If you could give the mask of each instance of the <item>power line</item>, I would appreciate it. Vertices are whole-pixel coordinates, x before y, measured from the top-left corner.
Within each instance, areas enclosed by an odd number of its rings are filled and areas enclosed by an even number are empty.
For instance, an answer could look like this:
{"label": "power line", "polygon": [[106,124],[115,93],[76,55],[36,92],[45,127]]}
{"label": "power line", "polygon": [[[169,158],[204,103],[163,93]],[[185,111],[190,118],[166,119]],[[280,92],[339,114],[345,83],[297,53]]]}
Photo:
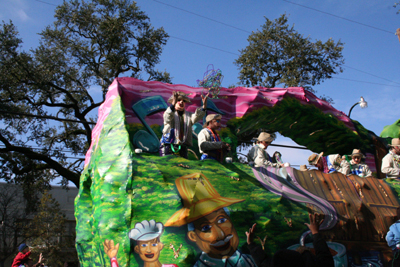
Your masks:
{"label": "power line", "polygon": [[171,36],[170,36],[171,38],[183,41],[194,44],[205,47],[219,51],[239,56],[240,55],[232,52],[231,52],[221,49],[210,46],[196,42],[187,40],[182,38]]}
{"label": "power line", "polygon": [[346,65],[343,65],[344,67],[352,69],[360,72],[363,73],[367,74],[371,76],[385,80],[391,82],[395,83],[400,84],[400,83],[384,78],[370,73],[354,68]]}
{"label": "power line", "polygon": [[[237,27],[217,20],[186,10],[169,4],[163,2],[158,0],[153,0],[153,1],[176,9],[194,15],[223,25],[238,30],[248,33],[252,32]],[[352,22],[358,24],[393,34],[393,33],[386,30],[375,27],[342,17],[326,12],[316,9],[299,4],[295,3],[286,0],[282,0],[288,3],[296,5],[313,10],[319,12],[332,16]],[[171,36],[171,38],[194,44],[226,53],[234,55],[239,56],[239,54],[206,45],[197,42],[191,41],[179,37]],[[400,84],[400,83],[366,72],[346,65],[342,65],[348,68],[361,72],[365,74],[391,82],[395,83]],[[361,81],[351,80],[357,82],[375,84],[375,83]],[[50,4],[46,2],[38,0],[34,0],[40,2],[47,4]],[[377,85],[383,85],[382,83]],[[385,86],[391,86],[390,84]],[[56,6],[57,5],[51,4],[52,5]],[[93,123],[88,123],[91,124]]]}
{"label": "power line", "polygon": [[20,116],[33,117],[47,119],[55,120],[59,121],[63,121],[80,123],[85,124],[83,123],[94,125],[97,123],[91,122],[87,122],[75,120],[60,118],[53,117],[49,116],[38,115],[22,113],[9,111],[0,110],[0,113],[3,113],[16,115]]}
{"label": "power line", "polygon": [[247,33],[251,33],[251,32],[237,27],[220,21],[204,16],[187,10],[171,5],[157,0],[152,0],[154,1],[161,4],[177,9],[199,17],[212,21],[216,23],[222,24],[222,25],[233,28],[237,30],[242,31]]}
{"label": "power line", "polygon": [[[181,8],[162,2],[158,0],[152,0],[154,1],[161,4],[174,8],[178,10],[183,11],[196,16],[215,22],[223,25],[229,27],[248,33],[252,33],[251,32],[243,29],[238,28],[232,25],[201,15]],[[209,48],[233,55],[239,56],[239,54],[231,52],[221,49],[202,44],[177,37],[171,36],[169,37],[176,39],[201,46]],[[358,71],[365,74],[391,82],[395,83],[400,84],[400,83],[375,75],[358,69],[356,68],[345,65],[342,66]],[[368,26],[370,25],[366,25],[344,18],[325,12],[317,10],[318,9],[312,9],[319,12],[325,13],[329,15],[338,17],[339,18],[344,19],[360,24],[364,26]],[[300,5],[286,0],[282,0],[291,4]],[[299,5],[306,8],[310,8],[305,6]],[[377,29],[376,27],[370,26],[371,27]],[[382,30],[388,32],[390,31]]]}
{"label": "power line", "polygon": [[331,16],[345,20],[353,23],[361,25],[367,27],[384,32],[388,33],[393,35],[394,33],[390,31],[373,26],[353,20],[349,19],[336,15],[323,11],[313,8],[303,5],[292,2],[286,0],[282,0],[282,1],[305,8],[318,12]]}
{"label": "power line", "polygon": [[[70,153],[74,151],[62,150],[58,150],[50,149],[47,151],[66,152],[70,152]],[[46,150],[43,148],[28,147],[24,147],[24,148],[28,148],[33,150],[37,150],[41,151],[42,150]],[[85,158],[74,157],[66,156],[62,156],[65,158],[78,159],[82,159],[84,160]],[[0,144],[0,147],[7,147],[3,144]],[[57,157],[55,156],[49,156],[52,157]],[[85,153],[79,152],[83,154]],[[12,152],[11,150],[10,152]]]}
{"label": "power line", "polygon": [[43,1],[39,0],[34,0],[38,2],[39,2],[50,5],[58,7],[57,6],[57,5]]}
{"label": "power line", "polygon": [[[240,55],[229,51],[224,50],[210,46],[206,45],[200,43],[187,40],[182,38],[171,36],[170,37],[172,38],[183,41],[201,46],[219,51],[235,55]],[[343,78],[333,77],[331,78],[347,80],[355,82],[365,83],[370,84],[387,86],[392,87],[400,87],[400,86],[384,84],[376,83],[365,81],[354,80]],[[388,79],[374,75],[364,71],[359,70],[355,68],[347,66],[344,67],[350,68],[363,73],[368,74],[377,78],[378,78],[391,82],[395,83],[400,84],[400,83],[392,81]]]}
{"label": "power line", "polygon": [[[49,149],[37,147],[29,146],[24,146],[24,148],[29,148],[35,150],[46,150],[56,152],[63,152],[72,153],[76,153],[75,151],[69,150],[53,149]],[[0,144],[0,147],[7,147],[3,144]],[[84,154],[85,154],[85,152],[79,152],[77,153]]]}
{"label": "power line", "polygon": [[344,80],[356,82],[363,83],[378,85],[393,87],[400,87],[400,86],[394,85],[381,84],[379,83],[368,82],[356,80],[344,78],[334,77],[331,78]]}

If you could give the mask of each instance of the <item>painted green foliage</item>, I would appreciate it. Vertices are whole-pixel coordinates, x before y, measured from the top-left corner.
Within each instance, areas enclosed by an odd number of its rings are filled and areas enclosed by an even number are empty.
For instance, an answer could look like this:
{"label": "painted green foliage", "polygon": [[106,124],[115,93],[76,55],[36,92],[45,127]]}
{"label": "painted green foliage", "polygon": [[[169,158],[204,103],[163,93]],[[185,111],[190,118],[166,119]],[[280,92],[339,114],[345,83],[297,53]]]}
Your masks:
{"label": "painted green foliage", "polygon": [[391,125],[388,125],[384,127],[383,131],[381,132],[380,136],[384,138],[399,138],[400,136],[400,119]]}
{"label": "painted green foliage", "polygon": [[117,99],[114,103],[101,132],[98,143],[92,154],[91,161],[83,173],[81,179],[81,184],[78,196],[75,201],[76,208],[75,214],[77,222],[77,239],[76,244],[79,258],[82,266],[107,266],[109,260],[104,254],[103,243],[105,239],[112,239],[116,240],[120,243],[119,258],[120,265],[125,266],[129,263],[130,243],[127,233],[132,214],[131,194],[130,193],[132,172],[134,164],[132,154],[132,150],[129,141],[129,136],[125,128],[124,114],[121,102]]}
{"label": "painted green foliage", "polygon": [[[157,222],[165,223],[174,213],[182,207],[180,197],[175,185],[175,179],[184,175],[201,172],[205,175],[221,196],[235,198],[246,200],[228,207],[231,213],[231,218],[239,236],[240,242],[239,248],[246,253],[246,238],[245,233],[255,221],[258,225],[256,234],[262,238],[267,235],[266,249],[271,252],[283,247],[297,243],[300,236],[306,229],[304,225],[308,218],[306,207],[286,200],[264,189],[254,177],[251,168],[240,163],[222,164],[215,161],[206,161],[188,160],[173,156],[161,157],[149,154],[134,154],[130,140],[129,128],[125,123],[124,109],[118,96],[114,101],[111,111],[106,119],[97,144],[94,149],[90,162],[82,175],[79,194],[76,200],[77,237],[77,249],[82,266],[110,266],[110,260],[104,251],[103,242],[107,239],[111,239],[120,244],[117,258],[120,266],[141,266],[142,262],[133,249],[135,245],[134,241],[129,240],[128,233],[139,222],[153,219]],[[181,227],[166,227],[160,238],[165,247],[161,252],[159,261],[166,264],[174,263],[180,266],[192,266],[200,252],[186,237],[187,229],[185,225]],[[176,248],[183,245],[178,258],[174,258],[173,250],[169,248],[171,243]],[[289,227],[284,218],[292,218],[293,226]],[[226,137],[234,138],[233,134],[226,134]],[[239,178],[238,182],[230,177]]]}
{"label": "painted green foliage", "polygon": [[[297,143],[306,147],[315,152],[324,152],[326,155],[331,154],[342,154],[350,153],[352,148],[359,148],[364,151],[370,151],[370,147],[371,141],[366,134],[361,139],[359,134],[351,130],[340,121],[330,114],[326,114],[313,105],[305,105],[296,99],[287,97],[272,107],[265,107],[251,112],[240,118],[233,119],[228,122],[228,126],[232,132],[236,132],[239,140],[248,140],[255,135],[256,131],[261,128],[274,132],[278,132],[284,136],[289,137]],[[357,130],[366,130],[359,124]]]}

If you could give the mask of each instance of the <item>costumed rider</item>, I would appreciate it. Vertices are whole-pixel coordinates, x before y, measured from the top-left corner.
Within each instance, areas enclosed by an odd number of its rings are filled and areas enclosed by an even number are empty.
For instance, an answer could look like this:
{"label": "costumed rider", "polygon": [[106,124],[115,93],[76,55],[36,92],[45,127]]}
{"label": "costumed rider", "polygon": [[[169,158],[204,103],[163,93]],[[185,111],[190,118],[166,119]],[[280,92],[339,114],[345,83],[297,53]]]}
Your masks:
{"label": "costumed rider", "polygon": [[201,95],[203,103],[203,107],[197,108],[194,114],[185,110],[186,103],[191,103],[190,99],[182,92],[174,92],[167,102],[171,104],[165,111],[163,117],[164,120],[163,135],[160,141],[160,156],[164,156],[176,153],[179,153],[180,157],[188,158],[188,147],[192,147],[192,126],[197,122],[201,120],[205,114],[207,103],[208,94],[205,96]]}
{"label": "costumed rider", "polygon": [[389,231],[387,232],[386,239],[388,245],[392,250],[394,258],[393,261],[396,261],[397,264],[393,266],[398,266],[398,261],[400,261],[399,257],[400,249],[400,207],[397,207],[396,212],[397,218],[398,220],[389,227]]}
{"label": "costumed rider", "polygon": [[199,150],[201,154],[202,152],[201,160],[210,159],[216,160],[222,162],[226,154],[231,148],[229,144],[221,141],[221,139],[217,132],[221,127],[221,120],[222,116],[219,114],[211,114],[206,117],[206,121],[204,125],[203,124],[203,129],[199,132],[198,137]]}
{"label": "costumed rider", "polygon": [[257,266],[251,256],[243,253],[238,249],[239,245],[239,237],[231,219],[227,207],[245,200],[225,197],[220,195],[205,176],[199,173],[186,175],[176,179],[175,183],[182,199],[183,207],[171,216],[165,224],[166,227],[180,227],[187,224],[188,230],[187,237],[202,253],[193,267],[255,267]]}
{"label": "costumed rider", "polygon": [[340,172],[341,173],[345,175],[349,174],[349,163],[345,160],[343,160],[339,154],[335,154],[326,156],[323,156],[323,152],[319,153],[321,154],[312,154],[308,159],[309,165],[313,165],[317,167],[319,171],[326,173]]}
{"label": "costumed rider", "polygon": [[372,173],[368,165],[364,163],[361,163],[361,159],[366,157],[362,154],[360,149],[354,149],[351,155],[351,158],[349,172],[348,174],[352,174],[357,175],[360,177],[368,177],[372,176]]}
{"label": "costumed rider", "polygon": [[279,168],[289,164],[285,163],[286,164],[278,163],[274,163],[272,157],[270,157],[266,150],[270,144],[274,141],[276,137],[275,134],[271,134],[266,132],[261,132],[257,138],[256,139],[256,143],[249,151],[247,156],[249,165],[251,166],[258,167],[267,167],[269,166]]}
{"label": "costumed rider", "polygon": [[381,169],[382,173],[386,174],[386,177],[392,179],[399,178],[400,176],[400,139],[398,138],[394,138],[391,142],[390,149],[389,153],[383,157],[382,162]]}

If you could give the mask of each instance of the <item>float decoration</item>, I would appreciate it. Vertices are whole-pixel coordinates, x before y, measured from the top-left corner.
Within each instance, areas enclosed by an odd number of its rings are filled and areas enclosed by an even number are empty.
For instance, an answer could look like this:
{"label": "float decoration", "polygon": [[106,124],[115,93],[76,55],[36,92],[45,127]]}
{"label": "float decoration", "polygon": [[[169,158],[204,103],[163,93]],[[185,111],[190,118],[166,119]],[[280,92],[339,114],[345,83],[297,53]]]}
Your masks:
{"label": "float decoration", "polygon": [[207,67],[207,71],[204,73],[203,78],[202,80],[197,80],[198,85],[203,88],[202,95],[204,96],[208,94],[209,94],[210,98],[217,99],[220,92],[221,85],[224,75],[223,77],[222,72],[220,69],[214,70],[214,66],[210,63]]}
{"label": "float decoration", "polygon": [[[111,266],[111,261],[118,261],[119,266],[144,266],[144,261],[136,247],[141,240],[134,235],[129,238],[129,234],[139,223],[148,224],[159,240],[154,241],[158,249],[158,259],[161,264],[176,266],[193,266],[202,252],[196,244],[194,236],[188,240],[189,225],[181,222],[190,221],[190,210],[191,204],[206,202],[207,196],[219,196],[225,213],[229,211],[229,217],[237,233],[239,250],[245,250],[246,232],[253,222],[259,225],[256,235],[262,237],[269,236],[264,245],[266,250],[272,252],[290,244],[298,244],[300,236],[308,229],[303,225],[308,219],[308,212],[320,212],[329,217],[324,225],[323,236],[336,242],[349,241],[361,244],[367,241],[382,242],[389,225],[393,222],[396,208],[399,204],[397,195],[400,191],[399,183],[371,178],[347,177],[340,174],[323,174],[317,171],[299,171],[289,167],[280,169],[268,168],[258,172],[249,166],[237,162],[222,164],[211,160],[207,161],[189,160],[173,156],[160,157],[143,149],[143,153],[134,153],[140,143],[149,146],[139,138],[150,136],[156,141],[161,135],[162,115],[166,102],[173,91],[184,91],[194,104],[187,107],[190,112],[200,104],[202,89],[181,85],[171,85],[158,82],[145,82],[130,78],[117,78],[109,89],[106,100],[99,110],[99,119],[93,131],[91,148],[88,150],[78,195],[75,202],[77,226],[76,246],[82,266]],[[230,89],[220,88],[220,98],[211,100],[224,114],[222,123],[229,126],[220,132],[221,138],[229,138],[236,146],[245,135],[253,137],[252,132],[258,128],[277,128],[286,126],[281,132],[290,134],[290,128],[305,145],[317,143],[321,148],[326,140],[334,141],[335,135],[351,137],[343,139],[343,149],[364,142],[355,131],[356,127],[347,117],[310,93],[301,88],[272,89],[239,87]],[[116,257],[108,252],[117,245],[118,249]],[[193,190],[194,194],[181,193],[182,189]],[[192,196],[196,201],[183,203]],[[163,224],[164,230],[160,230],[155,226]],[[170,227],[169,221],[179,223]],[[194,183],[188,187],[189,179]],[[337,132],[330,132],[334,126]]]}

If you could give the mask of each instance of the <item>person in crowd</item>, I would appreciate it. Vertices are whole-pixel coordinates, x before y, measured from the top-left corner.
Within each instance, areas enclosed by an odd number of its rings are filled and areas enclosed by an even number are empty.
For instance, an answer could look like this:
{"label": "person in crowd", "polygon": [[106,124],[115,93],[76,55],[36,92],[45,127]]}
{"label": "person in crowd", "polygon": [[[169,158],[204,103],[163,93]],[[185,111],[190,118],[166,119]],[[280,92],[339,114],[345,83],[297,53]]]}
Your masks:
{"label": "person in crowd", "polygon": [[163,135],[160,141],[160,156],[163,156],[178,153],[181,157],[188,158],[188,148],[192,146],[192,126],[197,122],[201,120],[206,113],[208,95],[205,96],[201,95],[203,106],[196,109],[195,113],[192,113],[185,110],[186,103],[191,103],[189,98],[183,92],[174,92],[168,101],[171,104],[164,113],[163,117],[164,119]]}
{"label": "person in crowd", "polygon": [[24,264],[19,266],[28,267],[41,267],[45,265],[42,262],[44,259],[42,255],[42,253],[40,253],[38,262],[36,263],[35,264],[32,258],[30,258],[26,259],[23,263]]}
{"label": "person in crowd", "polygon": [[323,152],[319,153],[321,154],[312,154],[308,159],[309,165],[313,165],[318,168],[318,170],[322,172],[327,173],[339,172],[345,175],[349,174],[349,169],[350,167],[348,162],[342,159],[340,155],[339,154],[335,154],[326,156],[323,156]]}
{"label": "person in crowd", "polygon": [[388,246],[392,249],[393,255],[393,266],[400,266],[400,207],[397,207],[396,212],[397,218],[398,220],[389,227],[389,230],[386,235],[386,239]]}
{"label": "person in crowd", "polygon": [[304,223],[310,230],[313,236],[313,244],[316,254],[315,256],[308,250],[302,247],[296,251],[285,249],[277,251],[270,259],[267,254],[260,245],[255,244],[254,240],[255,234],[256,224],[253,225],[246,234],[247,238],[247,244],[251,255],[258,267],[265,267],[269,266],[278,267],[290,267],[294,266],[303,267],[309,266],[322,267],[334,267],[334,262],[333,257],[326,242],[319,232],[319,227],[323,221],[323,219],[319,221],[317,214],[309,214],[310,223]]}
{"label": "person in crowd", "polygon": [[222,162],[225,157],[227,153],[231,148],[229,144],[225,142],[222,142],[220,137],[217,132],[221,127],[221,120],[222,116],[219,114],[211,114],[206,117],[206,121],[204,125],[203,124],[203,129],[199,132],[198,137],[199,150],[201,154],[202,152],[201,160],[210,159],[216,160]]}
{"label": "person in crowd", "polygon": [[273,160],[266,151],[266,150],[271,143],[275,140],[276,136],[272,134],[265,132],[261,132],[257,138],[256,139],[256,144],[252,147],[248,153],[247,157],[248,159],[249,165],[256,167],[267,167],[269,166],[278,168],[284,166],[284,164],[278,163],[274,163]]}
{"label": "person in crowd", "polygon": [[25,243],[21,243],[18,248],[19,252],[18,253],[14,259],[12,264],[11,267],[19,267],[24,261],[28,259],[31,254],[30,248]]}
{"label": "person in crowd", "polygon": [[400,139],[398,138],[393,138],[391,142],[389,153],[382,159],[382,163],[381,168],[382,173],[386,174],[386,177],[392,179],[399,178],[400,176]]}
{"label": "person in crowd", "polygon": [[348,174],[352,174],[357,175],[360,177],[371,177],[372,173],[368,165],[364,163],[361,162],[362,158],[366,157],[362,154],[360,149],[354,149],[351,155],[350,166],[348,169]]}

